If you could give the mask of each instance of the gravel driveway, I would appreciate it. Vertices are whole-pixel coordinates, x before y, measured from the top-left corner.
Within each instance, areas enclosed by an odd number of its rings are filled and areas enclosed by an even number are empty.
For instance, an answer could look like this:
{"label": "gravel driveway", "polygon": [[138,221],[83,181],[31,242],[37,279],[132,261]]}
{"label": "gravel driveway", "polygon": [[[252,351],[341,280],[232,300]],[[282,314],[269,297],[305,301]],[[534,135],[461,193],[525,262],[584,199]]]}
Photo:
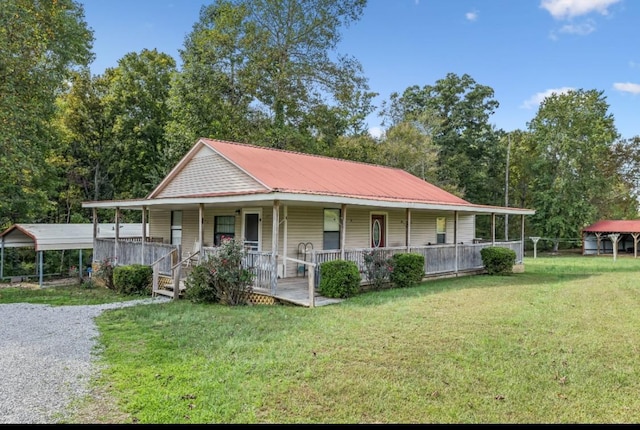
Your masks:
{"label": "gravel driveway", "polygon": [[56,306],[33,304],[0,304],[0,424],[51,424],[58,423],[70,414],[70,403],[89,393],[89,383],[96,369],[94,364],[97,330],[94,319],[104,310],[143,304],[167,302],[169,298],[159,297],[109,304],[77,306]]}

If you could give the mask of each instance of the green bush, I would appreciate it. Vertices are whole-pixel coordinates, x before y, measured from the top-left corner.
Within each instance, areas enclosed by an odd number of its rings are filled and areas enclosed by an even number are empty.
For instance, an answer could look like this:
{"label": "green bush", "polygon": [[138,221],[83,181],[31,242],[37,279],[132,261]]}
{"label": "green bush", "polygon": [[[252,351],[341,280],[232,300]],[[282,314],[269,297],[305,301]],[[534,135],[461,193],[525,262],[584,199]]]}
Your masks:
{"label": "green bush", "polygon": [[133,265],[117,266],[113,268],[113,283],[115,291],[124,295],[147,295],[151,294],[152,284],[153,270],[150,266],[139,264],[131,264]]}
{"label": "green bush", "polygon": [[512,273],[516,258],[516,252],[510,249],[501,247],[487,247],[480,251],[483,264],[486,270],[489,275],[507,275]]}
{"label": "green bush", "polygon": [[203,261],[201,264],[194,266],[192,270],[187,277],[185,281],[185,298],[194,303],[214,303],[219,301],[215,286],[214,281],[207,264]]}
{"label": "green bush", "polygon": [[365,276],[369,285],[375,289],[379,289],[386,285],[389,281],[393,266],[391,258],[386,258],[383,251],[376,249],[364,254]]}
{"label": "green bush", "polygon": [[320,264],[320,281],[318,287],[319,293],[323,296],[333,298],[347,298],[359,293],[361,279],[358,267],[355,262],[342,260],[334,260]]}
{"label": "green bush", "polygon": [[392,256],[392,271],[390,277],[390,279],[396,287],[401,288],[413,286],[419,284],[422,280],[424,276],[424,266],[425,260],[423,255],[414,253],[399,253]]}
{"label": "green bush", "polygon": [[252,292],[253,274],[249,269],[242,266],[242,262],[244,255],[244,247],[241,241],[237,241],[233,239],[225,239],[213,255],[203,261],[194,269],[185,282],[185,296],[195,303],[200,302],[212,303],[217,302],[228,305],[241,305],[248,304]]}

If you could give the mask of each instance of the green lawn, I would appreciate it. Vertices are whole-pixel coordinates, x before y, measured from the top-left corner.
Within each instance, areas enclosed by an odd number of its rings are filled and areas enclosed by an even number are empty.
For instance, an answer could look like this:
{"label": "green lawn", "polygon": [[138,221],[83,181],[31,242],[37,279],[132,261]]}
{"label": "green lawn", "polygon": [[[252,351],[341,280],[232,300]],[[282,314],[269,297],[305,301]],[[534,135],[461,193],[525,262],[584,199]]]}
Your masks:
{"label": "green lawn", "polygon": [[224,307],[219,305],[195,305],[184,301],[106,311],[97,320],[101,333],[103,374],[95,389],[113,403],[88,398],[75,422],[204,423],[635,423],[640,421],[640,311],[640,259],[603,257],[543,257],[525,259],[526,272],[509,276],[479,276],[430,281],[414,288],[364,293],[339,304],[311,309],[289,306]]}

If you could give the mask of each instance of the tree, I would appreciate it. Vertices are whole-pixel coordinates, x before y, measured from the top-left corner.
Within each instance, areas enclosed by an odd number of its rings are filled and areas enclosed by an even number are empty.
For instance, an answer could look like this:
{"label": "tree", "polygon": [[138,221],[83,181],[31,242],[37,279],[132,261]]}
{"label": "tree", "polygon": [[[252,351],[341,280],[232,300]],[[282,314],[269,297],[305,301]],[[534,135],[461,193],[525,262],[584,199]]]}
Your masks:
{"label": "tree", "polygon": [[113,179],[114,197],[120,199],[144,197],[158,184],[168,170],[174,166],[164,159],[166,144],[164,128],[169,120],[169,110],[167,103],[172,76],[176,71],[175,60],[169,55],[153,50],[144,49],[139,53],[130,52],[118,61],[118,66],[105,72],[108,84],[107,93],[103,103],[113,119],[113,144],[110,149],[113,153],[109,167]]}
{"label": "tree", "polygon": [[612,177],[602,168],[604,160],[611,155],[611,148],[618,136],[613,117],[608,111],[608,105],[602,91],[580,89],[563,94],[552,94],[543,101],[535,117],[528,125],[532,137],[531,141],[533,161],[531,169],[536,174],[532,177],[531,192],[531,202],[536,211],[531,220],[536,235],[553,239],[555,252],[561,239],[578,239],[581,228],[594,222],[599,216],[597,202],[613,192],[619,182],[616,176]]}
{"label": "tree", "polygon": [[6,226],[12,222],[41,220],[51,207],[48,202],[47,185],[50,173],[49,167],[45,162],[50,143],[55,139],[49,122],[55,111],[55,97],[64,87],[73,67],[87,65],[92,59],[91,49],[94,36],[85,23],[82,6],[73,0],[0,0],[0,137],[0,170],[5,175],[0,183],[0,193],[13,198],[0,200],[0,226]]}
{"label": "tree", "polygon": [[181,52],[183,70],[174,83],[171,101],[175,119],[166,127],[176,155],[192,144],[194,139],[201,136],[243,141],[280,148],[323,151],[335,144],[337,137],[349,132],[357,133],[365,131],[364,119],[372,110],[371,99],[376,95],[369,90],[360,65],[354,58],[338,55],[335,61],[331,55],[340,39],[339,29],[360,18],[366,0],[218,0],[201,10],[200,19],[185,42],[185,50]]}
{"label": "tree", "polygon": [[439,122],[437,131],[432,140],[438,148],[437,172],[438,176],[436,184],[448,190],[452,190],[473,203],[492,204],[499,203],[502,196],[495,193],[495,189],[503,189],[504,179],[504,162],[507,149],[499,144],[499,133],[487,122],[499,104],[493,97],[494,93],[492,88],[477,83],[467,74],[460,76],[450,72],[445,78],[436,81],[435,85],[426,85],[421,88],[416,85],[407,88],[402,94],[392,93],[388,102],[384,103],[382,112],[386,122],[392,126],[405,121],[413,121],[426,113],[435,116]]}

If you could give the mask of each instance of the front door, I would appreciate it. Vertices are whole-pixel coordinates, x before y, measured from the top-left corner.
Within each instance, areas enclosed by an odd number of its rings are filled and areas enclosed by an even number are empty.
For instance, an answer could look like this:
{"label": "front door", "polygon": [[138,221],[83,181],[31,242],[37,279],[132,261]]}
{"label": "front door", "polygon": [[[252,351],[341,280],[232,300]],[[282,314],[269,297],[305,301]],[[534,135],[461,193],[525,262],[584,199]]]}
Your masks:
{"label": "front door", "polygon": [[371,247],[376,248],[381,247],[385,247],[385,239],[386,235],[385,228],[385,215],[379,214],[371,214]]}
{"label": "front door", "polygon": [[251,250],[258,251],[260,247],[259,240],[259,213],[244,213],[244,244],[246,248]]}

